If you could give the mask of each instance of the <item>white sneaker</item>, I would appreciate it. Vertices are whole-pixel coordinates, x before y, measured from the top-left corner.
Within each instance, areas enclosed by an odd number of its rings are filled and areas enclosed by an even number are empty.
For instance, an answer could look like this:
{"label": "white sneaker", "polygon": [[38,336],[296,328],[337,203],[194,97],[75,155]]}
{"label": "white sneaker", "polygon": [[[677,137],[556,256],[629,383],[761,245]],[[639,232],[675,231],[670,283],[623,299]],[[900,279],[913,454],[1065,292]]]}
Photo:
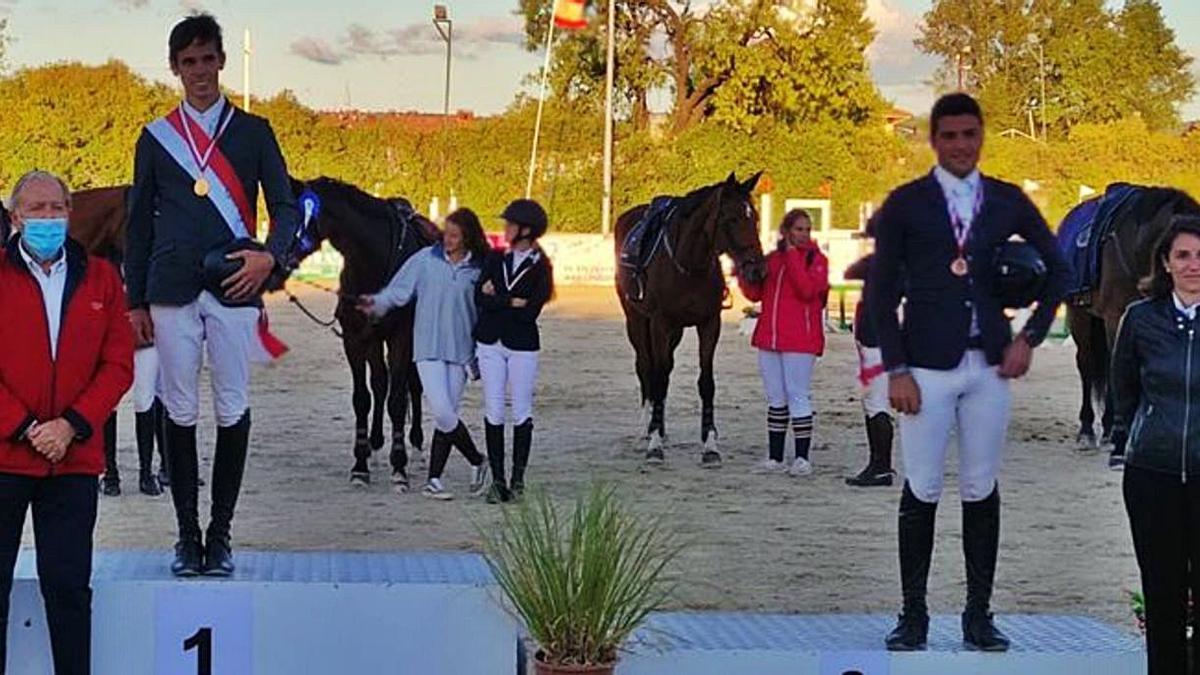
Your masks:
{"label": "white sneaker", "polygon": [[477,496],[483,493],[488,484],[489,466],[485,461],[479,465],[472,467],[472,477],[469,490],[471,494]]}
{"label": "white sneaker", "polygon": [[453,494],[446,490],[439,478],[430,478],[422,489],[422,494],[426,497],[438,500],[447,501],[453,499]]}
{"label": "white sneaker", "polygon": [[795,477],[801,477],[811,475],[813,472],[812,464],[806,459],[802,457],[796,457],[792,464],[787,470],[788,475]]}
{"label": "white sneaker", "polygon": [[765,474],[786,472],[788,467],[783,462],[767,458],[755,465],[754,469],[754,473]]}

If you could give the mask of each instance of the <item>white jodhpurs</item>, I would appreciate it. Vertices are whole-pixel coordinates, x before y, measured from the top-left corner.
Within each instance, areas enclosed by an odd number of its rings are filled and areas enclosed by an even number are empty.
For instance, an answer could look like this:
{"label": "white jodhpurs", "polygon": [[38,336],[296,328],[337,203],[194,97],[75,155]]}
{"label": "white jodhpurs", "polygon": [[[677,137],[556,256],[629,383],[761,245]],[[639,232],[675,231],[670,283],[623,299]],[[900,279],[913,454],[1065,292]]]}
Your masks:
{"label": "white jodhpurs", "polygon": [[419,377],[436,429],[444,433],[453,432],[460,422],[459,409],[463,392],[467,378],[466,368],[462,365],[438,360],[422,360],[416,362]]}
{"label": "white jodhpurs", "polygon": [[1001,465],[1010,413],[1010,390],[1008,381],[999,376],[997,367],[988,365],[983,350],[968,350],[957,367],[951,370],[913,368],[912,373],[920,392],[921,406],[918,415],[901,415],[899,429],[905,475],[912,491],[919,500],[928,503],[938,503],[943,490],[945,461],[951,433],[956,430],[959,450],[959,489],[962,502],[976,502],[988,498],[995,488]]}
{"label": "white jodhpurs", "polygon": [[539,363],[539,351],[513,351],[499,341],[491,345],[478,343],[476,350],[483,387],[485,416],[488,423],[497,426],[502,426],[506,423],[505,416],[506,398],[511,400],[512,418],[514,425],[519,425],[533,417],[533,402]]}
{"label": "white jodhpurs", "polygon": [[217,425],[225,427],[238,423],[249,407],[250,359],[251,342],[256,336],[260,310],[255,307],[226,307],[207,291],[203,291],[196,300],[186,305],[152,305],[150,309],[154,328],[155,345],[158,352],[161,382],[161,397],[171,421],[180,426],[195,426],[199,416],[199,375],[207,351]]}
{"label": "white jodhpurs", "polygon": [[[880,348],[868,347],[857,344],[860,360],[860,375],[859,380],[862,387],[862,406],[866,417],[873,417],[878,414],[890,412],[890,404],[888,392],[888,377],[882,366],[882,354]],[[868,377],[866,383],[862,385],[861,380],[864,374]]]}
{"label": "white jodhpurs", "polygon": [[134,354],[134,381],[132,389],[134,407],[135,413],[143,413],[148,411],[152,408],[155,398],[160,395],[160,369],[157,348],[153,346],[148,346],[136,350]]}
{"label": "white jodhpurs", "polygon": [[758,360],[768,406],[773,409],[787,407],[793,419],[813,416],[810,392],[812,375],[817,356],[813,354],[794,352],[781,352],[759,349]]}

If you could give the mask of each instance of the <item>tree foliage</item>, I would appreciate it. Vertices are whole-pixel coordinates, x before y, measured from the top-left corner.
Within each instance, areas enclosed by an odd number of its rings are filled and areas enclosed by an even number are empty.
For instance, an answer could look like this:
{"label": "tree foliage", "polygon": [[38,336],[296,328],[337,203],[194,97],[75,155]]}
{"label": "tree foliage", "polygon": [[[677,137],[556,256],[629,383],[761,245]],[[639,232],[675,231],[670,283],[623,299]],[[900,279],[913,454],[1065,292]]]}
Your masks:
{"label": "tree foliage", "polygon": [[[1112,122],[1138,116],[1152,129],[1167,129],[1179,124],[1179,105],[1189,100],[1195,90],[1195,79],[1190,70],[1193,61],[1176,42],[1174,33],[1166,24],[1159,4],[1153,0],[1126,0],[1121,8],[1110,8],[1104,0],[936,0],[926,14],[918,46],[926,52],[944,58],[937,78],[945,89],[956,83],[960,63],[963,68],[965,88],[980,99],[995,126],[1026,129],[1032,116],[1040,123],[1044,112],[1048,128],[1062,137],[1078,124]],[[1044,106],[1040,96],[1044,78],[1046,94]]]}
{"label": "tree foliage", "polygon": [[[789,197],[817,197],[830,186],[835,227],[857,227],[860,202],[878,202],[895,186],[929,170],[934,158],[923,139],[901,140],[879,124],[862,125],[827,118],[813,123],[787,123],[764,117],[751,126],[735,129],[717,119],[706,119],[677,134],[661,136],[623,124],[618,128],[614,193],[616,213],[661,194],[679,194],[737,171],[740,176],[764,169],[774,185],[777,208]],[[523,194],[535,111],[530,102],[514,105],[508,113],[443,131],[416,131],[387,116],[355,121],[313,111],[285,92],[253,103],[254,112],[268,117],[281,143],[291,172],[300,178],[333,175],[380,195],[404,195],[423,208],[435,195],[444,201],[453,188],[459,202],[485,215],[499,213],[508,201]],[[178,93],[170,87],[146,82],[117,61],[96,67],[62,64],[23,70],[0,80],[0,94],[11,104],[0,120],[0,191],[9,191],[19,175],[36,166],[62,174],[74,188],[114,185],[131,181],[134,142],[143,124],[177,106]],[[1144,119],[1131,118],[1111,124],[1076,124],[1068,137],[1053,137],[1045,144],[990,134],[984,150],[984,171],[1018,183],[1027,178],[1043,186],[1034,196],[1053,223],[1076,201],[1080,183],[1099,189],[1116,180],[1173,185],[1200,196],[1200,134],[1182,136],[1154,131]],[[555,98],[547,105],[534,196],[544,203],[556,231],[595,231],[599,229],[602,120],[595,112]]]}
{"label": "tree foliage", "polygon": [[[648,95],[658,88],[671,95],[670,129],[677,134],[709,118],[736,129],[746,130],[764,116],[787,126],[835,119],[865,124],[883,104],[869,74],[864,52],[874,38],[873,27],[865,17],[865,0],[814,0],[810,2],[782,2],[778,0],[719,0],[697,8],[688,0],[633,0],[617,4],[617,24],[615,89],[621,108],[637,129],[644,129],[649,119]],[[575,104],[599,110],[603,94],[606,0],[595,0],[588,5],[589,26],[582,30],[558,34],[550,79],[554,94]],[[544,45],[552,11],[552,0],[520,0],[518,12],[525,20],[528,48],[537,49]]]}

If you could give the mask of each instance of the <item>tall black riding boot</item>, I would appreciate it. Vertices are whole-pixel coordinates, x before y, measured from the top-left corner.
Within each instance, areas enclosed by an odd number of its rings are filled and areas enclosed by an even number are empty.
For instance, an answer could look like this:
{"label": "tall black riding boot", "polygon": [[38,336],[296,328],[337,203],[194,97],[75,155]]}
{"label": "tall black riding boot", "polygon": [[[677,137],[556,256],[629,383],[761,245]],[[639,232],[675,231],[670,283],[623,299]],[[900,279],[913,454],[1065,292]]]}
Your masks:
{"label": "tall black riding boot", "polygon": [[485,420],[485,438],[488,462],[492,473],[492,484],[487,494],[487,503],[499,503],[511,501],[512,496],[505,479],[505,467],[504,426],[491,424]]}
{"label": "tall black riding boot", "polygon": [[998,551],[1000,520],[1000,500],[997,486],[988,497],[978,502],[963,502],[963,549],[966,565],[967,597],[966,608],[962,616],[963,641],[966,649],[982,651],[1007,651],[1010,640],[994,625],[992,616],[989,610]]}
{"label": "tall black riding boot", "polygon": [[242,482],[248,449],[251,420],[248,409],[236,424],[228,427],[218,427],[216,445],[213,463],[211,520],[207,530],[205,554],[205,574],[209,576],[230,576],[235,569],[231,548],[231,525]]}
{"label": "tall black riding boot", "polygon": [[179,539],[175,546],[175,557],[170,570],[177,576],[197,576],[203,571],[203,551],[198,513],[198,458],[196,446],[196,426],[179,426],[168,418],[164,422],[171,473],[172,499],[178,523]]}
{"label": "tall black riding boot", "polygon": [[518,497],[524,494],[525,486],[525,474],[531,452],[533,425],[533,421],[531,417],[515,427],[513,435],[513,467],[511,485],[512,492]]}
{"label": "tall black riding boot", "polygon": [[893,423],[890,415],[884,411],[869,417],[865,418],[870,456],[868,464],[858,475],[844,479],[848,485],[860,487],[881,486],[892,486],[895,474],[891,464],[893,433]]}
{"label": "tall black riding boot", "polygon": [[117,462],[117,420],[115,412],[109,416],[104,425],[103,434],[105,465],[105,471],[102,481],[102,493],[107,496],[119,496],[121,492],[119,470]]}
{"label": "tall black riding boot", "polygon": [[153,460],[156,431],[155,427],[154,410],[150,410],[135,413],[135,427],[136,441],[139,463],[139,490],[144,494],[157,497],[162,491],[159,481],[153,470]]}
{"label": "tall black riding boot", "polygon": [[156,397],[152,405],[151,410],[154,428],[154,436],[157,444],[160,457],[160,467],[158,473],[158,480],[161,487],[165,488],[170,485],[169,455],[167,448],[165,428],[166,412],[165,407],[161,400]]}
{"label": "tall black riding boot", "polygon": [[927,643],[929,619],[926,597],[927,582],[933,548],[935,521],[937,504],[923,502],[917,498],[906,481],[901,497],[898,521],[899,554],[903,599],[903,608],[896,627],[885,639],[888,651],[908,651],[925,650]]}

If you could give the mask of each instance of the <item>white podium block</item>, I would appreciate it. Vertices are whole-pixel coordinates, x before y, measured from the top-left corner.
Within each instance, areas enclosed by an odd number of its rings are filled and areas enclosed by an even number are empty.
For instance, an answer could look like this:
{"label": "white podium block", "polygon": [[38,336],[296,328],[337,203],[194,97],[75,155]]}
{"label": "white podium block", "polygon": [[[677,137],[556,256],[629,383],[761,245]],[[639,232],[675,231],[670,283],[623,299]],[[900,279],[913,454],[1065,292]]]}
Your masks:
{"label": "white podium block", "polygon": [[[497,590],[480,556],[437,553],[278,553],[237,551],[238,573],[231,579],[173,579],[168,570],[170,556],[163,552],[103,552],[96,555],[93,578],[93,671],[99,675],[276,675],[364,673],[425,673],[511,675],[516,672],[518,624],[496,604]],[[8,638],[10,675],[51,675],[49,644],[32,552],[21,552],[10,614]]]}
{"label": "white podium block", "polygon": [[1041,615],[997,616],[998,624],[1014,642],[1010,651],[1001,655],[963,651],[958,616],[937,616],[931,622],[929,651],[891,654],[884,649],[883,638],[896,621],[892,616],[800,615],[763,615],[724,613],[667,613],[652,615],[620,661],[616,675],[724,675],[737,672],[766,675],[1143,675],[1146,671],[1142,640],[1094,620],[1080,617]]}

